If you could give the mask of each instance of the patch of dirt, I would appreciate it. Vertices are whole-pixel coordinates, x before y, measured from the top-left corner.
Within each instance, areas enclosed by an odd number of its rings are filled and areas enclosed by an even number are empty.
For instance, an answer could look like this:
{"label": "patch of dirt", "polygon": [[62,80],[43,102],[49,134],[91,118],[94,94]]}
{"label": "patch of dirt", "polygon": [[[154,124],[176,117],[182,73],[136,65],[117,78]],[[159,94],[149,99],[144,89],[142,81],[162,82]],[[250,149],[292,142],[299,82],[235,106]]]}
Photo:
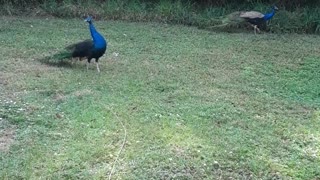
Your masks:
{"label": "patch of dirt", "polygon": [[6,79],[2,77],[0,77],[0,85],[7,85],[8,83]]}
{"label": "patch of dirt", "polygon": [[75,96],[78,97],[89,95],[93,93],[90,89],[82,89],[84,90],[79,90],[75,92],[74,93]]}
{"label": "patch of dirt", "polygon": [[172,153],[173,151],[175,155],[181,157],[182,156],[186,156],[186,153],[184,148],[176,145],[173,145],[172,149]]}
{"label": "patch of dirt", "polygon": [[53,101],[61,102],[65,100],[66,98],[66,96],[62,93],[59,93],[55,94],[53,98],[55,100]]}
{"label": "patch of dirt", "polygon": [[15,135],[15,128],[11,127],[12,128],[7,128],[0,131],[0,151],[8,151],[10,147],[14,141]]}

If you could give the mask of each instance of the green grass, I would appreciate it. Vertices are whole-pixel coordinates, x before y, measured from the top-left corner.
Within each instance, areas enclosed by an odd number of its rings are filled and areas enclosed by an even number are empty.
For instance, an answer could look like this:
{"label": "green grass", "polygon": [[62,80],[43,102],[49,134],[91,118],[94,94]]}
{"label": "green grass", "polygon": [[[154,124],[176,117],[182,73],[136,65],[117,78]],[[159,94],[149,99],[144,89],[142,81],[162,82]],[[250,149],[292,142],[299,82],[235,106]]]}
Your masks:
{"label": "green grass", "polygon": [[151,23],[131,23],[115,21],[103,21],[95,22],[96,27],[109,41],[108,53],[101,60],[101,74],[97,73],[93,64],[87,72],[83,61],[75,64],[59,65],[41,63],[40,60],[57,52],[69,44],[90,37],[87,25],[80,19],[63,20],[59,19],[0,17],[1,42],[0,81],[1,96],[0,107],[0,136],[8,128],[15,129],[15,139],[9,150],[0,152],[0,179],[104,179],[108,177],[123,142],[124,135],[123,122],[127,131],[127,137],[124,148],[115,167],[112,179],[228,179],[270,179],[274,178],[287,179],[320,179],[320,122],[320,80],[319,76],[320,62],[319,36],[308,35],[240,34],[215,33],[190,27]]}

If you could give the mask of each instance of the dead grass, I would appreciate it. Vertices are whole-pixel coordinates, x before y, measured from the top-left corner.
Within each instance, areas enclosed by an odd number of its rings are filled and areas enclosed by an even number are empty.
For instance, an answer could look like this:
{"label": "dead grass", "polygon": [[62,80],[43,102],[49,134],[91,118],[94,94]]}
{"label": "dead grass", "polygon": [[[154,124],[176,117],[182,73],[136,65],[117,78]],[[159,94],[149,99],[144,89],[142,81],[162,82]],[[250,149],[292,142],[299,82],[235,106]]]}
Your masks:
{"label": "dead grass", "polygon": [[[10,148],[10,146],[14,143],[16,132],[16,128],[13,126],[9,127],[5,127],[5,128],[0,130],[0,152],[8,152]],[[0,119],[1,123],[2,125],[5,120],[2,118]]]}

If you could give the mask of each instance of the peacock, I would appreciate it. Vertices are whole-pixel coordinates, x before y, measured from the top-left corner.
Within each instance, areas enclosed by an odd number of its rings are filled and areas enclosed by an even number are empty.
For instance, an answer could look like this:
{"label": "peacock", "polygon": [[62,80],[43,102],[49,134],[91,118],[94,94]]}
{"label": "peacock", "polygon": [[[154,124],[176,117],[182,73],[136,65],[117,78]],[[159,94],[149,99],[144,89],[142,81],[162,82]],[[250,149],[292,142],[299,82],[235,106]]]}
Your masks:
{"label": "peacock", "polygon": [[260,32],[260,28],[265,28],[266,26],[266,22],[272,18],[275,14],[276,10],[278,10],[277,6],[272,6],[272,11],[269,13],[264,14],[260,12],[254,11],[237,11],[227,15],[226,17],[223,17],[221,21],[223,23],[214,26],[211,28],[218,29],[224,28],[222,29],[233,27],[238,27],[245,24],[245,23],[249,23],[254,29],[254,31],[255,35],[257,31]]}
{"label": "peacock", "polygon": [[272,18],[275,14],[275,12],[279,9],[275,6],[276,5],[272,6],[272,11],[269,13],[264,14],[256,11],[252,11],[242,12],[239,14],[239,17],[244,19],[251,24],[254,28],[254,33],[256,34],[257,29],[260,34],[260,30],[259,27],[266,26],[266,22]]}
{"label": "peacock", "polygon": [[105,39],[95,28],[92,21],[92,17],[88,16],[85,20],[85,22],[88,22],[91,35],[92,39],[89,39],[73,44],[70,45],[65,48],[66,52],[61,52],[55,55],[54,58],[62,59],[69,58],[79,58],[79,60],[82,60],[82,58],[87,58],[87,62],[86,64],[87,70],[92,59],[95,59],[96,67],[98,72],[100,73],[100,70],[98,61],[101,56],[103,56],[106,51],[107,47],[107,42]]}

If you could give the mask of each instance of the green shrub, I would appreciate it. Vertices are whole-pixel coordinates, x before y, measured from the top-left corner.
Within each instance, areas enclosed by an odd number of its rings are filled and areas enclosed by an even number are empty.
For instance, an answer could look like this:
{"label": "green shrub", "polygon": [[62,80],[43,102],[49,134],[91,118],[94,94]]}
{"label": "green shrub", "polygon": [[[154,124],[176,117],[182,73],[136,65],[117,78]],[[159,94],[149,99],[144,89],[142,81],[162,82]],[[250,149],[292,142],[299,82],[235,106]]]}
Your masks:
{"label": "green shrub", "polygon": [[[173,23],[197,26],[201,28],[206,28],[221,24],[223,19],[230,13],[241,10],[254,10],[262,12],[266,12],[270,10],[270,3],[266,4],[260,3],[269,1],[261,1],[251,0],[247,2],[237,3],[231,0],[209,1],[197,1],[193,0],[187,1],[180,0],[176,1],[168,0],[155,0],[151,1],[143,0],[79,0],[34,0],[28,1],[16,0],[12,1],[4,0],[0,0],[1,4],[0,10],[3,15],[20,15],[24,14],[39,15],[52,15],[58,17],[82,17],[90,15],[97,19],[119,20],[140,21],[152,21],[168,23]],[[269,28],[270,32],[280,33],[320,33],[320,14],[318,13],[320,9],[315,6],[311,6],[299,7],[302,5],[312,5],[317,2],[309,1],[300,1],[300,5],[297,1],[292,1],[291,5],[286,4],[291,10],[286,9],[286,6],[282,6],[273,19],[269,23]],[[233,28],[239,26],[229,26],[226,28]]]}

